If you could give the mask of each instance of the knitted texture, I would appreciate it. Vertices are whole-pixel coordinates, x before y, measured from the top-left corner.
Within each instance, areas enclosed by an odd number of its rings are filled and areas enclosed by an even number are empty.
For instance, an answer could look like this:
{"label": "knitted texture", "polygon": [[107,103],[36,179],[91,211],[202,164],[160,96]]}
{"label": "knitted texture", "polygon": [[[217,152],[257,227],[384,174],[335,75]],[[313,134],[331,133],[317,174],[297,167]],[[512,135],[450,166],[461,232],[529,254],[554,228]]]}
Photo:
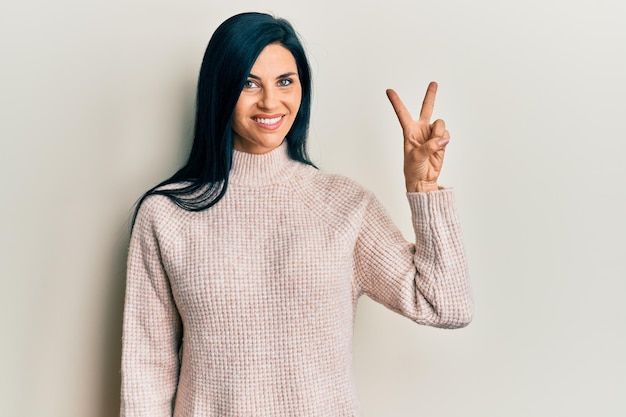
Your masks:
{"label": "knitted texture", "polygon": [[462,242],[451,190],[408,194],[417,243],[407,243],[374,196],[347,178],[326,174],[288,158],[285,144],[264,156],[235,152],[228,191],[218,204],[200,213],[182,210],[164,196],[150,196],[140,207],[130,243],[123,335],[121,417],[359,416],[352,366],[352,343],[354,316],[358,298],[363,294],[420,324],[448,328],[462,327],[470,322],[473,308]]}

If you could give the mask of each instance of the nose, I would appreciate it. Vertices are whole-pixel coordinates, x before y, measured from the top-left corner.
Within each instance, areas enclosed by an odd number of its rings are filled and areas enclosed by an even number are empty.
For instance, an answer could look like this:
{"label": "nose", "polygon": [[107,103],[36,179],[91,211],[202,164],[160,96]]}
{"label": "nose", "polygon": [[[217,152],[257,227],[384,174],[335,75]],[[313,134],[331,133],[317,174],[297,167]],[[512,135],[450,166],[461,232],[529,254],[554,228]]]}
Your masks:
{"label": "nose", "polygon": [[260,108],[265,109],[265,110],[275,108],[277,105],[278,100],[277,99],[277,92],[272,88],[263,88],[261,96],[258,104]]}

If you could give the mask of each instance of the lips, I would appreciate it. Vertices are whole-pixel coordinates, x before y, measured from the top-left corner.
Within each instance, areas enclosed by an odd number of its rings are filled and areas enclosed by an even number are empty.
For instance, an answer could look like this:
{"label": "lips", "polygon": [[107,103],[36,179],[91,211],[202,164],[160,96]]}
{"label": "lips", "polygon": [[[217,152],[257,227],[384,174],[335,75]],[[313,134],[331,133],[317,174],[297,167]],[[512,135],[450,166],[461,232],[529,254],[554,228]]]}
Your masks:
{"label": "lips", "polygon": [[282,124],[283,118],[284,120],[284,115],[277,115],[275,116],[274,115],[267,117],[269,116],[262,117],[260,116],[252,117],[252,119],[256,124],[265,129],[272,130],[279,128]]}

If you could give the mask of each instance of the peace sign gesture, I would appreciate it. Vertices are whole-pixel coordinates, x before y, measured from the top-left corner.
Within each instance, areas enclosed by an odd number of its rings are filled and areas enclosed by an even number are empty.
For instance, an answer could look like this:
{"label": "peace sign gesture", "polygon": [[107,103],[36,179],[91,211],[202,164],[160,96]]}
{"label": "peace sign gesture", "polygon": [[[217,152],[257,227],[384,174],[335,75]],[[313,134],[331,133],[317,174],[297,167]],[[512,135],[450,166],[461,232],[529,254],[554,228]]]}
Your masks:
{"label": "peace sign gesture", "polygon": [[386,92],[397,116],[403,131],[404,141],[404,172],[407,192],[425,192],[439,189],[437,181],[443,162],[446,146],[450,140],[450,135],[443,120],[438,119],[431,123],[430,121],[433,111],[438,84],[431,81],[426,92],[418,120],[414,120],[396,92],[390,88]]}

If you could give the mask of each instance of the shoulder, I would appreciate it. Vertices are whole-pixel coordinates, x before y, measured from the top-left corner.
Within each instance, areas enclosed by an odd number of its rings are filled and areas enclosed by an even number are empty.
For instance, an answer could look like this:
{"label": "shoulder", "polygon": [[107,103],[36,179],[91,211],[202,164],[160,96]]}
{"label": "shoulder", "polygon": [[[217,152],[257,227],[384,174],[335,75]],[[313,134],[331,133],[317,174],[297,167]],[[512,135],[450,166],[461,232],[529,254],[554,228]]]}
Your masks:
{"label": "shoulder", "polygon": [[310,204],[315,207],[316,212],[320,213],[325,213],[325,217],[346,219],[351,218],[355,219],[362,216],[367,207],[375,198],[371,192],[355,181],[342,175],[328,173],[309,167],[310,169],[302,170],[300,175],[294,177],[295,182],[293,186],[297,193]]}
{"label": "shoulder", "polygon": [[177,182],[160,186],[156,188],[151,192],[143,197],[138,203],[137,218],[141,216],[150,218],[158,221],[160,217],[167,218],[176,217],[179,211],[183,210],[178,205],[174,203],[172,199],[159,192],[181,190],[190,185],[190,183],[186,181],[182,182]]}
{"label": "shoulder", "polygon": [[360,200],[364,198],[369,198],[373,195],[371,192],[354,180],[339,174],[328,173],[311,167],[306,167],[306,169],[300,171],[302,173],[294,178],[300,188],[321,198],[331,200]]}
{"label": "shoulder", "polygon": [[152,194],[147,196],[146,196],[138,203],[137,212],[137,217],[136,221],[149,221],[150,223],[159,222],[159,219],[169,217],[168,215],[173,209],[175,205],[171,200],[171,199],[162,195]]}
{"label": "shoulder", "polygon": [[138,229],[140,233],[148,233],[156,235],[168,234],[170,230],[180,228],[182,224],[186,223],[186,219],[191,215],[191,212],[185,210],[180,207],[165,195],[152,194],[143,198],[138,204],[133,230]]}

